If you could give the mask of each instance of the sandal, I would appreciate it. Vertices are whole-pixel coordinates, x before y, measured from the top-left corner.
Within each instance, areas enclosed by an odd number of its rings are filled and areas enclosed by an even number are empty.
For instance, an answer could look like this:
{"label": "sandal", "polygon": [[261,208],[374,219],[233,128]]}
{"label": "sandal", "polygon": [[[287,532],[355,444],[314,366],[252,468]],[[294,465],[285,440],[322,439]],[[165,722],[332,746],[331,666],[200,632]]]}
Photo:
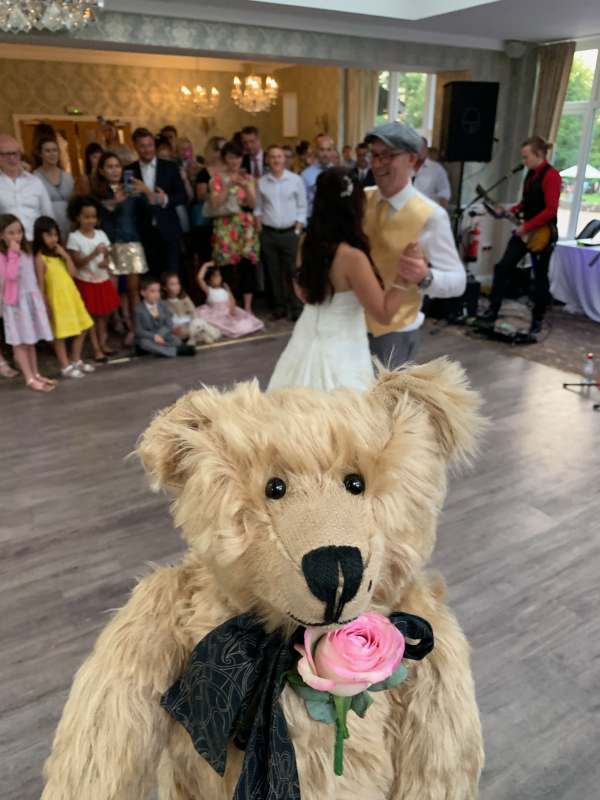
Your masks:
{"label": "sandal", "polygon": [[37,377],[33,377],[27,381],[26,384],[27,387],[34,391],[49,392],[55,389],[54,385],[51,386],[43,383],[36,378]]}
{"label": "sandal", "polygon": [[0,363],[0,376],[7,378],[12,378],[17,377],[19,373],[10,366],[6,361],[2,360]]}
{"label": "sandal", "polygon": [[38,373],[36,373],[34,377],[36,380],[46,385],[54,387],[58,385],[58,381],[45,377]]}

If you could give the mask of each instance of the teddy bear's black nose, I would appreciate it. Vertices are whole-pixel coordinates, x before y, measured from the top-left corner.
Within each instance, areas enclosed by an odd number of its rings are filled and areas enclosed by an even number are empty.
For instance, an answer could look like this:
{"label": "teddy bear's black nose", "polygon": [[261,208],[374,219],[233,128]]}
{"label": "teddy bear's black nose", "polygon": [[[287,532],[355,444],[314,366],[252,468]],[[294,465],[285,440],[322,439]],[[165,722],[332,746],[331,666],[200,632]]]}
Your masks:
{"label": "teddy bear's black nose", "polygon": [[332,623],[339,621],[344,605],[354,598],[360,586],[363,575],[363,562],[361,553],[358,548],[349,546],[325,546],[313,550],[303,556],[302,563],[302,569],[307,583],[313,595],[325,603],[324,623]]}

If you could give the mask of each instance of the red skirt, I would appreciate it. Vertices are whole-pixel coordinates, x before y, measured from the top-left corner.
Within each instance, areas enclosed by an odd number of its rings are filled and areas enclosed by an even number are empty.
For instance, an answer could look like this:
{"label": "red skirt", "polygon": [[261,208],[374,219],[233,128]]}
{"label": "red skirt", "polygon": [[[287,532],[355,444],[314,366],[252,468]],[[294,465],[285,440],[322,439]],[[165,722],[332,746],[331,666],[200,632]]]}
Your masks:
{"label": "red skirt", "polygon": [[94,283],[83,281],[76,279],[76,283],[87,310],[94,317],[107,316],[120,306],[120,298],[110,279],[100,283]]}

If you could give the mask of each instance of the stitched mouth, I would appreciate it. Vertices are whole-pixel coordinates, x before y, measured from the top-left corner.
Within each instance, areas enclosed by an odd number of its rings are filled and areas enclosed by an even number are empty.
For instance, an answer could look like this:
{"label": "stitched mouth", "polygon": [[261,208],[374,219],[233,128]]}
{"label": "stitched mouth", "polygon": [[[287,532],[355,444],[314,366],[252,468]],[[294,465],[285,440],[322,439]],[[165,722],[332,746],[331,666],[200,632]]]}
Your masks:
{"label": "stitched mouth", "polygon": [[327,622],[311,622],[305,621],[297,617],[289,612],[287,612],[292,619],[300,624],[305,627],[322,627],[334,625],[338,626],[342,626],[347,624],[357,619],[358,615],[355,616],[347,620],[339,621],[335,623]]}

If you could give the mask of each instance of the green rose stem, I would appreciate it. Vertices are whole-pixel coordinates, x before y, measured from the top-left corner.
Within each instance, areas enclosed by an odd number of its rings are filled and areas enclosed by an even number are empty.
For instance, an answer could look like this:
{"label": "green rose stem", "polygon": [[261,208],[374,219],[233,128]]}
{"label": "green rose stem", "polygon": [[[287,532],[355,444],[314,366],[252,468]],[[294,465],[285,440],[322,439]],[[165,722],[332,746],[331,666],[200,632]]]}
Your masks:
{"label": "green rose stem", "polygon": [[336,735],[334,757],[334,773],[339,776],[343,775],[344,740],[349,737],[346,721],[348,711],[351,705],[352,697],[342,697],[334,695],[334,701],[336,712]]}

